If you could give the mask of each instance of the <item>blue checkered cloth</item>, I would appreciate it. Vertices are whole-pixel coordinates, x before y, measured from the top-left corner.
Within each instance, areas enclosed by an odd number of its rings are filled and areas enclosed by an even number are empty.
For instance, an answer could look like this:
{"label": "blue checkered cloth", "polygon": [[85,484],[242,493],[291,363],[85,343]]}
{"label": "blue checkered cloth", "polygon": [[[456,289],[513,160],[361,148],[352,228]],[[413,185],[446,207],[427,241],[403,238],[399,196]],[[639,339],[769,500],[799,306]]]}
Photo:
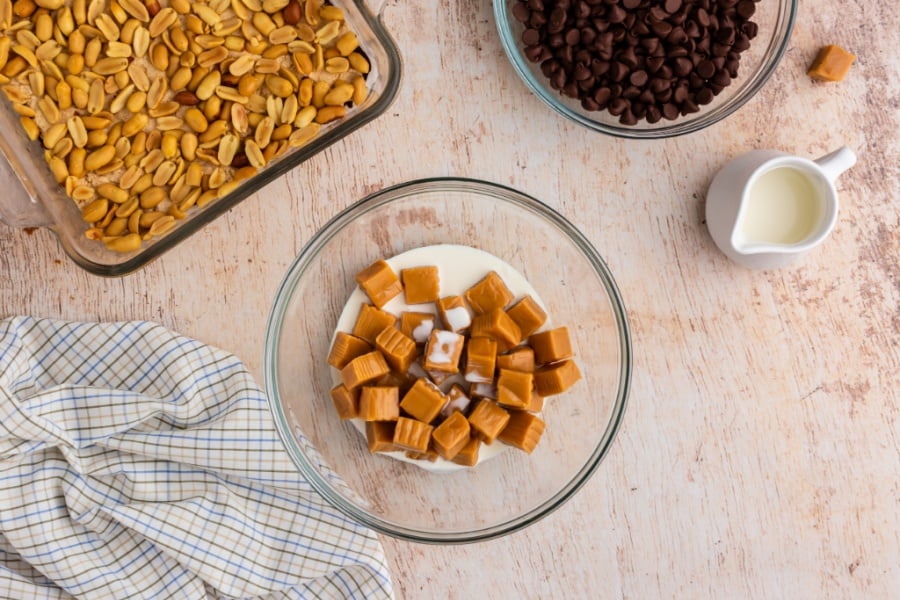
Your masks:
{"label": "blue checkered cloth", "polygon": [[240,598],[380,598],[393,596],[383,549],[373,533],[334,510],[300,475],[284,451],[273,426],[264,393],[236,357],[148,322],[75,323],[17,317],[0,321],[0,596],[5,598],[176,599]]}

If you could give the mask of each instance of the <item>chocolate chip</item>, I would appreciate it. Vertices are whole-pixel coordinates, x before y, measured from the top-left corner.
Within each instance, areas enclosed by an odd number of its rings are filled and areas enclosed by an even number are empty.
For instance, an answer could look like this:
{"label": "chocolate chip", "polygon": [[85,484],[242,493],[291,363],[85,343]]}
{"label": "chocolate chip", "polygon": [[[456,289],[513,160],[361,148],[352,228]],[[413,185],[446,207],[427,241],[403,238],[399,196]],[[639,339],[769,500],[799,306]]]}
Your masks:
{"label": "chocolate chip", "polygon": [[648,76],[646,71],[642,70],[638,70],[631,73],[629,80],[633,85],[640,87],[644,86],[648,80]]}
{"label": "chocolate chip", "polygon": [[755,12],[755,2],[752,0],[742,0],[736,4],[736,11],[738,15],[744,19],[750,19]]}
{"label": "chocolate chip", "polygon": [[522,23],[527,23],[530,18],[532,13],[530,9],[524,4],[518,3],[513,6],[512,12],[515,19]]}
{"label": "chocolate chip", "polygon": [[527,46],[531,46],[540,43],[540,33],[538,30],[529,28],[525,30],[522,34],[522,40]]}
{"label": "chocolate chip", "polygon": [[712,61],[706,59],[699,62],[696,67],[696,73],[701,77],[707,79],[711,77],[715,74],[716,68]]}
{"label": "chocolate chip", "polygon": [[666,0],[664,6],[665,11],[670,14],[674,14],[680,10],[682,6],[682,0]]}

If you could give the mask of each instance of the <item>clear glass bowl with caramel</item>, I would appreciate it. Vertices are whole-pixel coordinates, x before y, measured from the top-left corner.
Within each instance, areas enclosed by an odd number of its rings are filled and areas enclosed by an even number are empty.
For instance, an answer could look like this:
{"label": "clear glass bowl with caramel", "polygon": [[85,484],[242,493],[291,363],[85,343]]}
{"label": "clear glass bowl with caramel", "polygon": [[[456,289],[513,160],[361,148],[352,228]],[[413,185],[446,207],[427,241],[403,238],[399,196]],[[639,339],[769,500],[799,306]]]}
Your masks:
{"label": "clear glass bowl with caramel", "polygon": [[[632,352],[626,311],[610,270],[587,239],[566,219],[536,199],[504,186],[467,179],[432,179],[406,183],[374,193],[335,217],[307,243],[288,270],[274,301],[267,328],[263,373],[274,420],[288,454],[318,492],[347,515],[380,532],[407,540],[431,543],[460,543],[490,539],[524,528],[562,505],[590,478],[610,449],[624,415],[630,383]],[[542,407],[546,428],[534,452],[505,451],[470,468],[440,473],[369,451],[365,437],[337,413],[330,392],[335,382],[327,357],[345,303],[357,286],[354,276],[380,258],[388,258],[413,249],[443,244],[465,245],[499,257],[523,275],[538,294],[554,323],[567,326],[583,380]]]}

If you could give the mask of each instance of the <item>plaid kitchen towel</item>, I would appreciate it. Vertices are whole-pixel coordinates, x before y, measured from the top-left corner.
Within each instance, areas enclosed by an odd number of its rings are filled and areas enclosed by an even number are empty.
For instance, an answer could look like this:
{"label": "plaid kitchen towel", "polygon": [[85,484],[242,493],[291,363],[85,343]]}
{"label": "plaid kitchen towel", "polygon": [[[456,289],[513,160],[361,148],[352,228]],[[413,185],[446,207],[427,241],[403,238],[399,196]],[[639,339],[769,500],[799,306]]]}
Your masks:
{"label": "plaid kitchen towel", "polygon": [[171,599],[256,598],[268,599],[392,597],[392,588],[382,547],[373,532],[344,517],[314,491],[289,460],[273,427],[265,396],[239,359],[149,322],[75,323],[19,317],[0,321],[0,596],[7,598]]}

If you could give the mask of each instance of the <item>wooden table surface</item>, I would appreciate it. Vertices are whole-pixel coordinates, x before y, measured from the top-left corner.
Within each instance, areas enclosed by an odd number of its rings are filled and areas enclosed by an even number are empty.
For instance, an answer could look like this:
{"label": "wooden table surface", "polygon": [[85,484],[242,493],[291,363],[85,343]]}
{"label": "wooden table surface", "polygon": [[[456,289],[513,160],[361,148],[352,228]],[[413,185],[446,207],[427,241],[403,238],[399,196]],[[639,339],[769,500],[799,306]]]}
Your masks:
{"label": "wooden table surface", "polygon": [[[115,279],[97,278],[74,266],[48,230],[27,231],[0,226],[0,317],[20,314],[81,320],[149,319],[239,355],[261,382],[264,328],[273,296],[287,267],[306,240],[336,212],[376,189],[415,178],[457,175],[505,183],[541,199],[578,225],[611,266],[628,309],[634,344],[633,385],[625,421],[612,450],[588,484],[562,508],[520,533],[486,543],[436,548],[384,538],[398,598],[700,597],[889,598],[900,592],[900,203],[900,17],[889,0],[802,2],[789,49],[770,82],[752,101],[724,122],[686,137],[654,142],[622,141],[588,131],[554,114],[524,87],[503,55],[488,0],[416,2],[387,1],[381,16],[402,52],[404,71],[400,92],[387,113],[276,182],[138,273]],[[845,144],[858,153],[859,163],[838,180],[841,208],[837,228],[824,244],[793,266],[768,273],[748,270],[729,262],[715,248],[703,222],[703,198],[712,174],[726,160],[752,148],[774,148],[812,158]],[[859,55],[847,79],[838,84],[813,84],[804,72],[820,44],[840,43]]]}

